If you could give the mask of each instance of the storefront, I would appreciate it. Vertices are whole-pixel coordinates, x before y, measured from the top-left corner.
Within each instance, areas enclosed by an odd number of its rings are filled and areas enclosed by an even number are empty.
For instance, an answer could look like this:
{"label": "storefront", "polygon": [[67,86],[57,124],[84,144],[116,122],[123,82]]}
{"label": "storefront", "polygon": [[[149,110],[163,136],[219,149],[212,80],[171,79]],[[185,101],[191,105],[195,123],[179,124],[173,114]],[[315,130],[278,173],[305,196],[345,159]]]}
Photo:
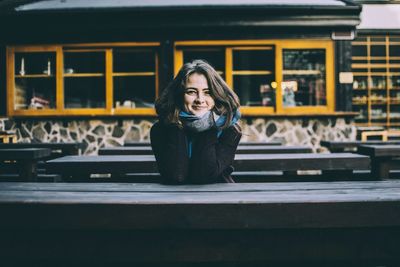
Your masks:
{"label": "storefront", "polygon": [[356,118],[356,125],[363,126],[380,126],[388,128],[400,128],[400,4],[395,4],[389,1],[383,4],[381,1],[365,1],[361,15],[361,23],[357,28],[358,36],[352,43],[352,70],[354,75],[353,92],[353,110],[360,113]]}
{"label": "storefront", "polygon": [[352,110],[352,90],[354,86],[351,71],[351,43],[361,10],[360,6],[344,1],[322,0],[292,1],[154,1],[148,4],[134,1],[54,1],[13,4],[2,3],[0,34],[4,37],[1,44],[0,115],[5,117],[0,123],[0,130],[15,130],[20,141],[36,140],[46,142],[76,140],[82,141],[87,145],[86,153],[95,153],[99,146],[121,145],[125,140],[147,140],[150,126],[155,120],[154,101],[183,63],[191,59],[202,58],[211,63],[240,97],[243,117],[244,141],[257,141],[280,140],[285,143],[311,145],[318,151],[320,139],[343,140],[355,138],[354,114]]}

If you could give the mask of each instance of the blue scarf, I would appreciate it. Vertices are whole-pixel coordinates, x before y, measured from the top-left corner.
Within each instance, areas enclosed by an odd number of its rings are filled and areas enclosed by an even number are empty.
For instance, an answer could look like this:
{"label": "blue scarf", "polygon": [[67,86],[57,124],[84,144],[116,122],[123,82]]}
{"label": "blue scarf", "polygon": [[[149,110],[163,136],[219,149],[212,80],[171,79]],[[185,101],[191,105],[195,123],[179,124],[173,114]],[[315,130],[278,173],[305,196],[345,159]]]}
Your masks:
{"label": "blue scarf", "polygon": [[[196,133],[211,129],[213,127],[217,127],[217,137],[219,138],[222,133],[221,127],[225,124],[226,120],[226,115],[218,115],[214,112],[209,111],[201,117],[198,117],[192,114],[188,113],[184,111],[180,111],[179,116],[185,128],[189,129],[190,132]],[[192,152],[193,135],[189,134],[187,136],[187,141],[188,153],[190,159]],[[236,110],[231,121],[230,125],[233,125],[238,122],[241,116],[239,110]]]}

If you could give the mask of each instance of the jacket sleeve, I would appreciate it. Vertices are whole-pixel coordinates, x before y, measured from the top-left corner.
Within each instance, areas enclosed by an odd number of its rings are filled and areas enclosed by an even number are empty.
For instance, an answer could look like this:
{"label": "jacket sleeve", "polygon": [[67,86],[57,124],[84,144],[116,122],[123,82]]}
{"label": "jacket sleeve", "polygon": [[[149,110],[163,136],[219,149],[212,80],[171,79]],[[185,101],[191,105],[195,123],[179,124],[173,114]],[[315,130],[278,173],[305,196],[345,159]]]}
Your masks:
{"label": "jacket sleeve", "polygon": [[239,125],[235,124],[224,130],[220,138],[217,138],[217,129],[212,129],[199,133],[196,137],[193,144],[192,157],[190,160],[190,171],[189,176],[192,183],[201,183],[199,184],[207,183],[220,182],[223,172],[232,165],[238,144],[242,135]]}
{"label": "jacket sleeve", "polygon": [[158,169],[161,175],[163,183],[170,184],[180,184],[187,183],[189,164],[186,136],[183,130],[173,125],[165,126],[158,122],[152,126],[150,133],[151,144],[157,163]]}

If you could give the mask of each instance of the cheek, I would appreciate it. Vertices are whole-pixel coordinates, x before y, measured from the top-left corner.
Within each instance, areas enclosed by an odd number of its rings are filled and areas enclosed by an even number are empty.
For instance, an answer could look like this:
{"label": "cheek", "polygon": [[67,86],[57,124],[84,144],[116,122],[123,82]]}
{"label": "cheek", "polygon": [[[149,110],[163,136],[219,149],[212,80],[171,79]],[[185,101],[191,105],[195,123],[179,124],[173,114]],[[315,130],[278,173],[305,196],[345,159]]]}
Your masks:
{"label": "cheek", "polygon": [[210,109],[214,108],[215,104],[215,103],[214,99],[210,97],[207,101],[209,109]]}
{"label": "cheek", "polygon": [[190,105],[193,103],[193,97],[192,97],[185,95],[184,100],[183,98],[183,103],[185,106]]}

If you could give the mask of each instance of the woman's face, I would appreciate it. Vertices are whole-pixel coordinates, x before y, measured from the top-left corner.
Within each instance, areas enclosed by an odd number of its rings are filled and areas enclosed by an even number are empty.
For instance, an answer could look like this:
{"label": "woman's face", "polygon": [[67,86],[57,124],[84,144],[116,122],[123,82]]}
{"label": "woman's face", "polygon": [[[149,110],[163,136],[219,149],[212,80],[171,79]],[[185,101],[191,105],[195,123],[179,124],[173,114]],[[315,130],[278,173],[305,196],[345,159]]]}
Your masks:
{"label": "woman's face", "polygon": [[183,102],[184,107],[185,111],[199,117],[201,117],[206,113],[214,108],[215,104],[214,100],[211,96],[206,77],[202,74],[194,73],[188,77],[188,80],[185,86],[185,90]]}

